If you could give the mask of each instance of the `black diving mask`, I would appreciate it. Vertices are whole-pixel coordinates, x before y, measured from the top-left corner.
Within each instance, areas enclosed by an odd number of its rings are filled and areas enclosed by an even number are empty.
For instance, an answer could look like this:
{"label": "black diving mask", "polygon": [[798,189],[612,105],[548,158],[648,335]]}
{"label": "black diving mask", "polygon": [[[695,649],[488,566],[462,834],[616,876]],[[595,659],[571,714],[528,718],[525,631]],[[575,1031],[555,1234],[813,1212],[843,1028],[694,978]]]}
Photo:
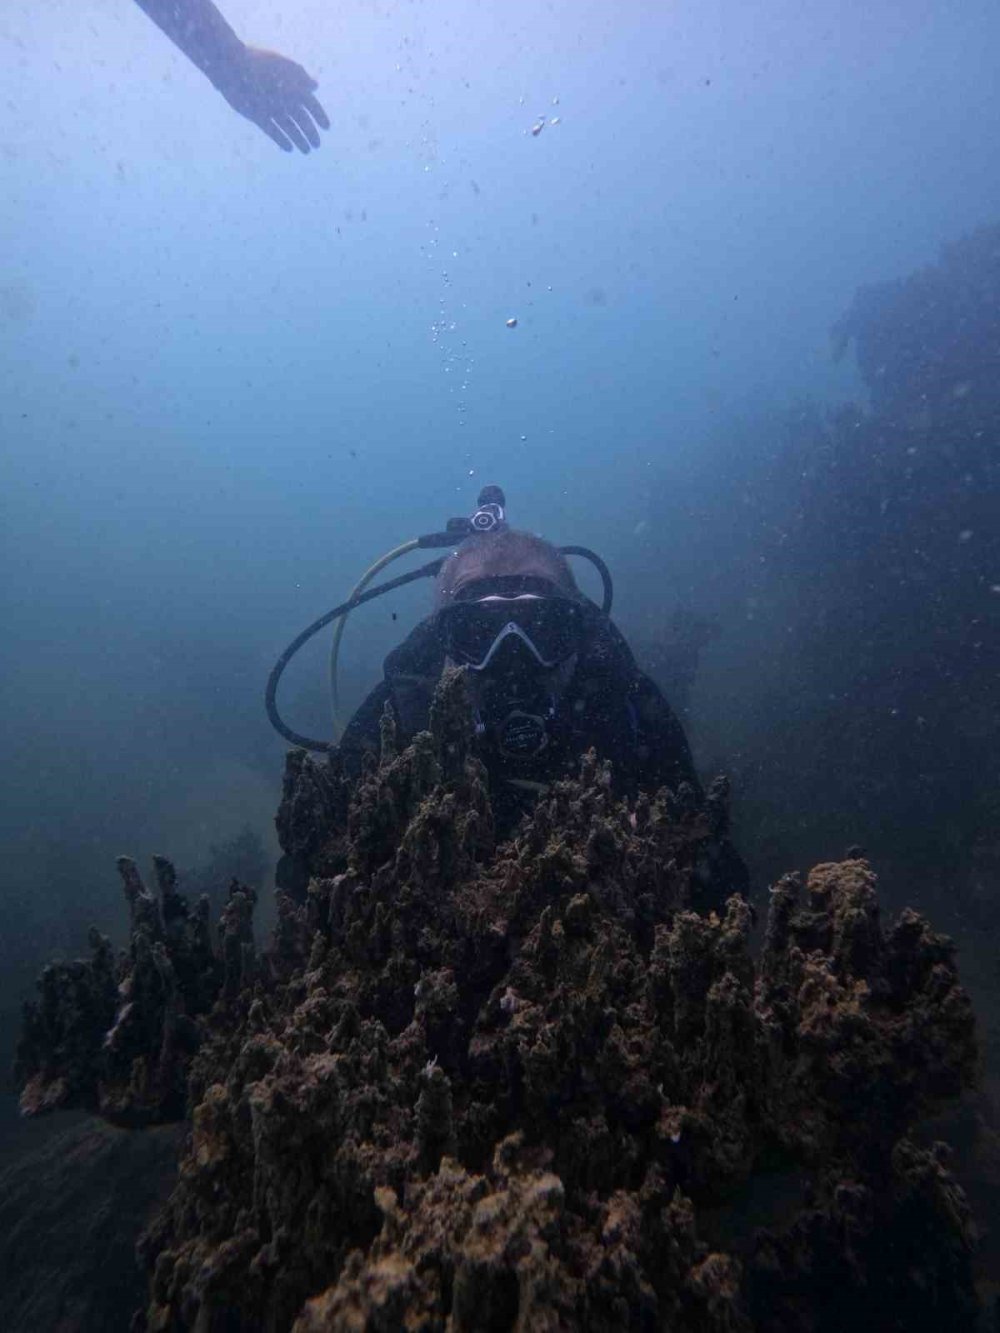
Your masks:
{"label": "black diving mask", "polygon": [[549,581],[531,576],[505,576],[501,578],[478,581],[461,590],[458,599],[439,613],[446,652],[451,661],[478,671],[487,670],[508,639],[515,638],[543,669],[550,669],[563,663],[582,647],[585,629],[583,608],[579,603],[554,592]]}

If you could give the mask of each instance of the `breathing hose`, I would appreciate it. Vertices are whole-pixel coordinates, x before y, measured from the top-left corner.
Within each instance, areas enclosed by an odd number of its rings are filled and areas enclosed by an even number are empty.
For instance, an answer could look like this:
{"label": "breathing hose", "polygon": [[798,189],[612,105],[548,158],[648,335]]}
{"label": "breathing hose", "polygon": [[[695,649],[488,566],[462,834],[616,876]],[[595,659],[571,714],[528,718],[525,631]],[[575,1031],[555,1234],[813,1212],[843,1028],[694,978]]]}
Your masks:
{"label": "breathing hose", "polygon": [[278,714],[276,703],[277,686],[287,664],[305,643],[334,620],[347,615],[357,607],[386,593],[423,577],[436,577],[444,560],[439,559],[361,593],[338,606],[314,622],[291,642],[279,658],[269,676],[265,693],[265,708],[272,725],[284,737],[297,746],[325,754],[335,748],[335,742],[316,740],[302,735],[287,727]]}
{"label": "breathing hose", "polygon": [[[338,742],[343,731],[343,726],[340,720],[338,673],[339,649],[347,621],[352,605],[337,620],[331,645],[329,669],[331,708],[334,742]],[[378,573],[396,559],[419,547],[419,539],[411,539],[385,554],[368,569],[351,592],[348,602],[352,604],[367,587]]]}

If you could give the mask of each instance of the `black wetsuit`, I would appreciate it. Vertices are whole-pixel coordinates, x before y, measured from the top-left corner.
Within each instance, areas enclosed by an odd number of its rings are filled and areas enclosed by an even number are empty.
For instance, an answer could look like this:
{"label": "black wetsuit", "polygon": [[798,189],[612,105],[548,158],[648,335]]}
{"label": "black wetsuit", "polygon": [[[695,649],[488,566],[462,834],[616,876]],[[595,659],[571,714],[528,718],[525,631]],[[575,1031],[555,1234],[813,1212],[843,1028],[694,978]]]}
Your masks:
{"label": "black wetsuit", "polygon": [[[639,669],[623,636],[597,607],[587,603],[585,645],[558,700],[555,716],[548,726],[548,744],[535,758],[515,760],[498,752],[488,732],[481,737],[478,752],[489,772],[491,804],[497,831],[505,837],[537,797],[537,789],[557,779],[578,774],[581,756],[592,746],[600,759],[611,759],[613,788],[623,796],[689,783],[699,798],[703,795],[683,728],[655,683]],[[428,725],[431,700],[446,661],[436,616],[421,622],[384,661],[384,679],[369,695],[346,728],[340,749],[348,770],[359,771],[366,751],[378,755],[382,713],[389,702],[403,744]],[[695,871],[695,907],[720,909],[731,892],[748,893],[748,871],[725,831],[704,846]]]}
{"label": "black wetsuit", "polygon": [[[686,781],[698,789],[691,753],[681,725],[655,684],[640,671],[621,633],[596,607],[586,606],[586,641],[548,727],[548,742],[540,753],[524,760],[500,754],[485,733],[479,752],[491,776],[491,796],[501,796],[503,786],[526,787],[577,774],[581,755],[593,746],[600,758],[612,760],[615,790],[632,796],[639,788],[651,792],[664,785],[673,788]],[[391,706],[402,742],[427,727],[432,694],[446,662],[435,616],[421,622],[385,660],[383,681],[369,695],[346,728],[340,750],[349,767],[359,767],[364,751],[378,752],[380,719],[387,701]]]}

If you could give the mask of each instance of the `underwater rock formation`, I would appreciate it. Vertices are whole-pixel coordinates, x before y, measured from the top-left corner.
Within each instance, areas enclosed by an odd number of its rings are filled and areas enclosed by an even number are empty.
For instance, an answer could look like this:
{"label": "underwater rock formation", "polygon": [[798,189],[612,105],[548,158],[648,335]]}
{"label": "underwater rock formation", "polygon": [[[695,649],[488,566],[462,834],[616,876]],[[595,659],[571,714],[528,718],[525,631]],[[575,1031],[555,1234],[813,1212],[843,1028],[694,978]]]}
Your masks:
{"label": "underwater rock formation", "polygon": [[237,995],[252,979],[254,957],[252,927],[253,891],[234,881],[220,922],[218,950],[210,938],[208,898],[201,897],[193,912],[177,889],[174,868],[165,858],[155,857],[156,897],[146,888],[133,861],[122,856],[118,863],[131,916],[129,951],[115,958],[110,941],[94,929],[90,936],[92,960],[47,966],[39,980],[39,1001],[27,1006],[15,1069],[24,1113],[77,1108],[95,1112],[114,1125],[132,1127],[179,1119],[186,1113],[186,1068],[200,1038],[199,1023],[218,999]]}
{"label": "underwater rock formation", "polygon": [[353,790],[334,768],[291,754],[278,822],[294,892],[281,891],[273,946],[258,957],[251,948],[249,895],[234,886],[217,945],[179,896],[166,863],[158,863],[158,903],[126,862],[123,872],[133,923],[131,950],[116,960],[98,937],[92,962],[48,970],[28,1022],[19,1065],[27,1110],[76,1103],[131,1124],[189,1114],[191,1127],[175,1192],[140,1243],[151,1286],[141,1326],[151,1330],[644,1329],[831,1333],[851,1320],[881,1329],[972,1328],[976,1311],[970,1260],[975,1230],[941,1144],[922,1146],[911,1136],[917,1118],[971,1083],[977,1058],[973,1018],[948,942],[913,911],[882,928],[871,867],[858,858],[782,879],[772,890],[763,949],[754,961],[750,904],[734,895],[722,915],[696,913],[698,855],[726,829],[725,787],[716,785],[702,804],[685,788],[628,804],[612,795],[609,770],[588,755],[577,780],[554,784],[512,840],[496,846],[484,771],[472,754],[463,678],[455,672],[441,682],[428,731],[400,753],[387,719],[380,756]]}
{"label": "underwater rock formation", "polygon": [[[811,820],[823,802],[895,872],[894,900],[918,892],[922,904],[940,903],[950,927],[959,914],[996,934],[1000,921],[994,866],[1000,787],[995,757],[1000,736],[996,662],[1000,659],[1000,305],[1000,225],[985,227],[943,249],[938,261],[900,280],[861,290],[836,332],[854,339],[870,406],[840,409],[787,468],[799,481],[776,524],[785,534],[767,555],[770,575],[754,593],[781,606],[768,635],[783,655],[768,734],[746,742],[758,764],[775,763],[785,792],[808,756],[814,779],[797,808],[784,801],[784,827]],[[799,706],[785,708],[782,695],[794,690]]]}
{"label": "underwater rock formation", "polygon": [[179,871],[177,876],[183,884],[186,897],[198,899],[205,895],[209,900],[210,916],[217,916],[224,906],[227,898],[227,888],[235,878],[243,885],[258,890],[270,881],[272,866],[261,837],[248,823],[226,841],[210,844],[207,858],[199,865]]}
{"label": "underwater rock formation", "polygon": [[943,248],[939,260],[903,278],[860,287],[850,308],[832,328],[833,354],[840,359],[851,340],[855,340],[858,365],[875,405],[882,409],[902,398],[965,399],[981,383],[990,391],[1000,369],[1000,226],[990,224]]}

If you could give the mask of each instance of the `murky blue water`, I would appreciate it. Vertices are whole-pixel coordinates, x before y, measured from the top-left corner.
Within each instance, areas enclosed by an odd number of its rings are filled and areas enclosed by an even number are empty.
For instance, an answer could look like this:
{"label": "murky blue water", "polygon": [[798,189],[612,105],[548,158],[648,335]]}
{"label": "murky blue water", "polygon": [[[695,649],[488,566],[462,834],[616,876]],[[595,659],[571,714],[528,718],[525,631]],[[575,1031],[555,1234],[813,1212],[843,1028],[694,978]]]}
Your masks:
{"label": "murky blue water", "polygon": [[[90,920],[113,929],[119,916],[113,856],[166,851],[191,866],[248,824],[268,840],[283,751],[260,706],[271,661],[300,628],[337,602],[380,553],[469,509],[483,482],[503,484],[515,524],[598,550],[615,571],[619,623],[637,643],[653,640],[680,606],[716,622],[686,718],[704,769],[735,768],[761,875],[791,856],[839,854],[834,835],[899,849],[906,832],[886,840],[877,785],[851,818],[795,737],[828,706],[834,728],[850,724],[851,692],[800,683],[799,697],[776,666],[780,646],[805,633],[819,612],[805,568],[785,569],[773,585],[744,577],[774,557],[766,511],[810,465],[809,424],[836,404],[867,397],[850,355],[834,363],[828,333],[860,285],[911,273],[949,241],[1000,216],[994,69],[1000,17],[981,0],[888,0],[839,12],[820,2],[463,4],[229,0],[224,10],[242,38],[292,55],[315,76],[332,125],[317,153],[284,155],[230,108],[133,3],[8,2],[0,19],[3,100],[0,280],[4,668],[2,856],[4,1012],[52,950],[76,949]],[[351,704],[378,678],[382,657],[427,605],[422,585],[356,614],[344,642],[344,693]],[[289,720],[308,732],[326,727],[323,643],[297,659],[282,693]],[[763,743],[779,727],[787,737],[780,773]],[[775,466],[791,441],[803,467]]]}

